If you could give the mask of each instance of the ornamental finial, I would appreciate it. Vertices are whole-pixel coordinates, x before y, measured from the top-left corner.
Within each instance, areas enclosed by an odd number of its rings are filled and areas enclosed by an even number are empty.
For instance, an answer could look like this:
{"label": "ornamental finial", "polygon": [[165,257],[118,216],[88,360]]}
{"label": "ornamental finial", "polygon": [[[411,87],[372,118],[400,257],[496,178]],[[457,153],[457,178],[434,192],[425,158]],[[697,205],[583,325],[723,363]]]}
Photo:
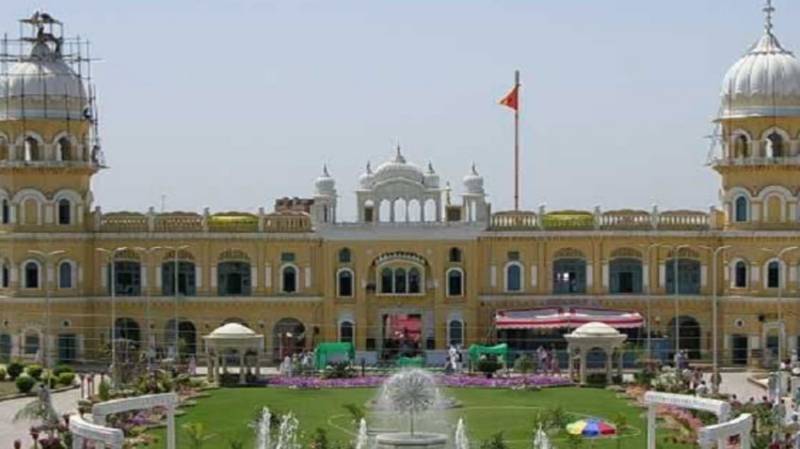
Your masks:
{"label": "ornamental finial", "polygon": [[330,176],[326,162],[323,166],[323,176],[326,177],[330,177]]}
{"label": "ornamental finial", "polygon": [[775,9],[772,4],[772,0],[766,0],[765,6],[762,10],[765,15],[765,31],[770,34],[771,34],[773,26],[772,19]]}

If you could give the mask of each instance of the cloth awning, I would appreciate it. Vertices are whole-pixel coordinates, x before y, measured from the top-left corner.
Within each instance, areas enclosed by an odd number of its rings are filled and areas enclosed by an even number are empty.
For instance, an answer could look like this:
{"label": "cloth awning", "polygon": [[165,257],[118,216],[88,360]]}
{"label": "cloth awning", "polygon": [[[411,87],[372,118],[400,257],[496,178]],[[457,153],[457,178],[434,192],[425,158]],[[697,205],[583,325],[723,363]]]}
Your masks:
{"label": "cloth awning", "polygon": [[636,328],[644,326],[644,318],[638,312],[632,311],[606,309],[586,307],[548,307],[519,310],[501,310],[496,312],[495,319],[495,325],[497,329],[540,329],[575,328],[590,322],[601,322],[618,329]]}

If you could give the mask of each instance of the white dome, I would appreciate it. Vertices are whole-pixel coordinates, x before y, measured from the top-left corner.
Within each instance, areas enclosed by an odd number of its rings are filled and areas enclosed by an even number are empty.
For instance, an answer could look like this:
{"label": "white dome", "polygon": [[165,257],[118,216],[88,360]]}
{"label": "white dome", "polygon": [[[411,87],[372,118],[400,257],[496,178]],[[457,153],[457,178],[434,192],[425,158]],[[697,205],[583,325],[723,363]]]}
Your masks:
{"label": "white dome", "polygon": [[408,163],[401,153],[399,146],[398,146],[395,158],[380,165],[375,171],[372,177],[372,184],[379,183],[386,180],[402,178],[418,183],[424,183],[424,175],[421,169],[412,163]]}
{"label": "white dome", "polygon": [[252,336],[256,335],[254,331],[243,325],[235,322],[231,322],[219,327],[210,333],[211,336],[222,337],[231,337]]}
{"label": "white dome", "polygon": [[423,183],[426,187],[431,188],[439,188],[440,184],[440,177],[435,171],[431,162],[430,164],[429,162],[427,171],[424,175]]}
{"label": "white dome", "polygon": [[463,179],[463,184],[466,189],[467,193],[476,194],[484,194],[484,180],[482,176],[478,173],[475,165],[473,164],[470,171]]}
{"label": "white dome", "polygon": [[583,337],[613,337],[622,335],[619,331],[607,324],[600,322],[589,322],[575,329],[571,334],[572,336]]}
{"label": "white dome", "polygon": [[323,168],[323,174],[315,180],[315,184],[316,194],[321,195],[336,195],[335,184],[335,180],[331,177],[329,173],[326,164]]}
{"label": "white dome", "polygon": [[4,79],[0,79],[0,103],[8,103],[0,105],[0,112],[5,113],[8,108],[8,116],[16,118],[24,117],[29,118],[62,118],[66,117],[81,118],[88,103],[88,96],[80,78],[70,66],[53,50],[45,43],[39,42],[32,48],[30,56],[12,65]]}
{"label": "white dome", "polygon": [[783,48],[772,32],[769,21],[765,33],[749,50],[744,56],[729,69],[723,80],[721,96],[722,118],[730,118],[760,116],[791,116],[800,115],[800,63],[791,52]]}

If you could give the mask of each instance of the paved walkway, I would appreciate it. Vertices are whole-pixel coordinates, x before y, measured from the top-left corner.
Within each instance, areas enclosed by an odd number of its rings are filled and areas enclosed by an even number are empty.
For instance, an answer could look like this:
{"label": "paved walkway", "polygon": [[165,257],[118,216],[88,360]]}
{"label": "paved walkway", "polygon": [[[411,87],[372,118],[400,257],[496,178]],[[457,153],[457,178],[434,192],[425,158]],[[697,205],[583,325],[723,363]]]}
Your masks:
{"label": "paved walkway", "polygon": [[[13,448],[13,442],[18,439],[23,442],[22,447],[30,447],[32,442],[29,432],[31,422],[14,422],[13,418],[16,412],[35,398],[30,397],[23,398],[5,401],[0,402],[0,449],[4,449]],[[80,394],[80,389],[74,389],[66,391],[52,394],[55,410],[61,415],[76,411],[77,404]]]}
{"label": "paved walkway", "polygon": [[[729,373],[722,373],[722,381],[720,385],[720,392],[728,395],[736,394],[740,402],[746,402],[751,396],[758,402],[762,396],[766,396],[766,390],[752,383],[747,379],[754,373],[746,372],[733,372]],[[710,373],[703,377],[710,385]]]}

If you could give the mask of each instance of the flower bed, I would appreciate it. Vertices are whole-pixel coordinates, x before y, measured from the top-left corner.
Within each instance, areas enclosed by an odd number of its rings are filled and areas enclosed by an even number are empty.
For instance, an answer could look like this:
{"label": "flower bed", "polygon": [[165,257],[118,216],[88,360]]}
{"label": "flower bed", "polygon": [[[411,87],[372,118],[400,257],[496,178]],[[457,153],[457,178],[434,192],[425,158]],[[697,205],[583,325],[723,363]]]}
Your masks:
{"label": "flower bed", "polygon": [[[441,386],[460,388],[468,387],[485,388],[518,388],[539,387],[537,388],[572,385],[568,379],[554,376],[530,375],[505,378],[494,378],[488,379],[482,376],[454,375],[443,375],[437,377]],[[268,378],[267,387],[307,389],[334,388],[368,388],[381,386],[387,376],[369,376],[338,379],[328,379],[317,377],[293,377],[276,376]]]}

